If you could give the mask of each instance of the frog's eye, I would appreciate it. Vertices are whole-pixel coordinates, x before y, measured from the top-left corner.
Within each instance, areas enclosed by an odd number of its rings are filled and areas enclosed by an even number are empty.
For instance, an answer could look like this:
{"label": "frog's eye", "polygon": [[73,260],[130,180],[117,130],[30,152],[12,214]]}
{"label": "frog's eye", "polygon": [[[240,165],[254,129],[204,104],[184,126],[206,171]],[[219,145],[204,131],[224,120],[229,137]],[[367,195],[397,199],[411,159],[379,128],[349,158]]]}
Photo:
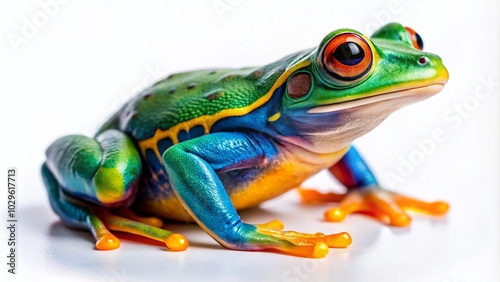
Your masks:
{"label": "frog's eye", "polygon": [[423,41],[420,35],[412,29],[408,27],[405,27],[406,30],[409,35],[413,45],[413,47],[419,50],[423,50],[424,45],[423,42]]}
{"label": "frog's eye", "polygon": [[361,80],[369,74],[371,69],[373,58],[370,46],[362,37],[354,33],[343,33],[331,39],[325,47],[322,57],[322,62],[324,67],[329,74],[342,85],[352,84]]}

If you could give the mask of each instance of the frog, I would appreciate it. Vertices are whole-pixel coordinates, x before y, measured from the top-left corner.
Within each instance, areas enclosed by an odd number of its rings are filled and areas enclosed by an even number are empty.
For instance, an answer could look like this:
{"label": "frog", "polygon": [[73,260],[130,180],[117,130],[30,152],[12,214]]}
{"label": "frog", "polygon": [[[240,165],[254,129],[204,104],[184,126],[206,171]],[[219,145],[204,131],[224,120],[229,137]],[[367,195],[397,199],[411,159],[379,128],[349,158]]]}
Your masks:
{"label": "frog", "polygon": [[[344,28],[332,31],[323,38],[318,46],[293,53],[267,65],[255,67],[203,69],[172,74],[148,87],[121,107],[99,128],[94,136],[70,135],[59,138],[48,147],[41,171],[51,207],[65,225],[90,231],[95,239],[95,250],[112,250],[120,247],[120,240],[111,231],[125,232],[159,241],[170,251],[185,251],[189,245],[188,238],[164,228],[164,221],[195,222],[224,248],[245,251],[267,251],[300,257],[317,258],[325,257],[331,248],[345,248],[353,242],[349,233],[307,233],[285,230],[283,222],[276,220],[258,224],[243,222],[237,211],[254,207],[296,188],[304,201],[310,203],[334,203],[324,213],[325,221],[340,222],[352,213],[364,213],[392,227],[409,227],[411,220],[408,210],[418,211],[433,216],[445,216],[450,205],[443,201],[425,201],[382,188],[371,169],[353,144],[355,140],[374,129],[394,111],[433,96],[441,91],[450,76],[439,55],[423,51],[423,38],[412,29],[397,23],[390,23],[381,27],[369,37],[354,29]],[[346,193],[326,193],[302,187],[302,183],[324,169],[346,187]]]}

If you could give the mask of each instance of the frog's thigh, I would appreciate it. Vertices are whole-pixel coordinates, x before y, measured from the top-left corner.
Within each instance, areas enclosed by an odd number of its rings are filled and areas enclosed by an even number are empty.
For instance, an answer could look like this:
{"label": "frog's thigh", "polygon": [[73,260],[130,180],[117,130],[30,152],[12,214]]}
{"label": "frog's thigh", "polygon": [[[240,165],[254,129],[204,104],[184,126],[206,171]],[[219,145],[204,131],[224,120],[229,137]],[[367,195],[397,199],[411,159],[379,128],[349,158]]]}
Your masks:
{"label": "frog's thigh", "polygon": [[47,156],[46,165],[65,192],[73,197],[78,198],[103,206],[117,206],[125,204],[130,201],[137,187],[142,167],[140,156],[129,137],[118,130],[108,130],[98,135],[95,139],[79,135],[72,135],[63,137],[55,141],[46,151]]}
{"label": "frog's thigh", "polygon": [[214,133],[183,142],[173,146],[164,153],[163,158],[169,180],[176,195],[186,210],[198,224],[221,244],[230,241],[228,237],[233,236],[229,230],[241,221],[221,181],[215,172],[230,169],[240,169],[254,166],[262,162],[267,158],[273,158],[277,153],[277,149],[271,141],[259,134],[233,133]]}
{"label": "frog's thigh", "polygon": [[69,194],[71,198],[82,199],[103,206],[125,205],[133,197],[141,171],[141,161],[139,155],[130,139],[120,131],[110,130],[101,134],[95,139],[79,135],[65,136],[55,141],[46,151],[47,159],[42,168],[42,175],[48,192],[51,205],[53,209],[61,218],[65,224],[74,227],[89,229],[97,240],[96,247],[100,249],[113,249],[119,247],[119,240],[108,231],[99,217],[94,214],[89,208],[72,203],[65,199],[62,194]]}

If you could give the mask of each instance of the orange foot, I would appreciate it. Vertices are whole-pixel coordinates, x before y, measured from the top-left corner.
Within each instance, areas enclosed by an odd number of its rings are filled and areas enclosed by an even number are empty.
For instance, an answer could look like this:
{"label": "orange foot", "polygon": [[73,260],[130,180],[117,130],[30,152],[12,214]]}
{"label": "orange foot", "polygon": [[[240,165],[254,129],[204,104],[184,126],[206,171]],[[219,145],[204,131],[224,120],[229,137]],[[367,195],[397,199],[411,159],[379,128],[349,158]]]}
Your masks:
{"label": "orange foot", "polygon": [[314,190],[298,189],[304,202],[310,202],[319,201],[326,202],[339,202],[339,207],[331,208],[325,212],[325,217],[327,221],[337,222],[341,221],[348,215],[352,213],[363,213],[374,217],[393,226],[408,226],[411,222],[411,217],[403,210],[414,210],[423,213],[435,216],[445,215],[450,205],[442,201],[430,202],[426,202],[383,189],[375,186],[350,191],[345,194],[326,193],[324,194]]}

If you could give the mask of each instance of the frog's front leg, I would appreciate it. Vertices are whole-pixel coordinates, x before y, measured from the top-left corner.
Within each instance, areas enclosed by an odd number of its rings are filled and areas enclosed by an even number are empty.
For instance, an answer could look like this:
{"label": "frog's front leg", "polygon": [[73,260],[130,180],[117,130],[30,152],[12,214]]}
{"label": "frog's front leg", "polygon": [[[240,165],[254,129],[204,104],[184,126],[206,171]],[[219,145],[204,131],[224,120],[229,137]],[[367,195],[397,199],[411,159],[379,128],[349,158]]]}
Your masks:
{"label": "frog's front leg", "polygon": [[349,189],[348,193],[344,195],[329,193],[323,194],[313,190],[300,189],[300,193],[304,201],[327,201],[340,202],[339,206],[326,211],[325,216],[328,221],[341,221],[349,214],[356,212],[360,212],[368,214],[384,221],[387,220],[392,226],[408,226],[412,220],[404,210],[407,209],[414,210],[433,215],[442,215],[446,213],[448,209],[448,204],[440,201],[434,202],[426,202],[380,188],[373,174],[367,165],[353,146],[352,146],[339,162],[328,169],[337,179]]}
{"label": "frog's front leg", "polygon": [[[141,159],[135,147],[129,137],[116,130],[108,130],[98,135],[95,139],[80,135],[72,135],[63,137],[55,141],[47,150],[47,159],[42,168],[42,174],[48,193],[51,206],[66,225],[90,230],[96,240],[96,248],[100,250],[107,250],[119,248],[119,240],[108,229],[136,234],[164,242],[170,250],[184,250],[187,246],[187,240],[182,236],[159,228],[162,224],[161,220],[154,218],[142,218],[129,211],[124,209],[134,198],[141,173]],[[120,215],[113,214],[109,211]]]}
{"label": "frog's front leg", "polygon": [[204,230],[223,246],[230,249],[259,251],[272,250],[289,254],[308,257],[324,257],[328,252],[328,247],[344,247],[350,244],[351,240],[349,235],[345,233],[326,235],[320,233],[312,234],[307,234],[290,231],[281,231],[282,227],[280,223],[275,221],[265,225],[255,225],[242,222],[230,200],[230,198],[216,172],[246,168],[265,164],[268,160],[276,157],[279,153],[274,143],[262,134],[252,133],[213,133],[174,145],[164,153],[163,159],[170,182],[176,195],[186,210]]}

